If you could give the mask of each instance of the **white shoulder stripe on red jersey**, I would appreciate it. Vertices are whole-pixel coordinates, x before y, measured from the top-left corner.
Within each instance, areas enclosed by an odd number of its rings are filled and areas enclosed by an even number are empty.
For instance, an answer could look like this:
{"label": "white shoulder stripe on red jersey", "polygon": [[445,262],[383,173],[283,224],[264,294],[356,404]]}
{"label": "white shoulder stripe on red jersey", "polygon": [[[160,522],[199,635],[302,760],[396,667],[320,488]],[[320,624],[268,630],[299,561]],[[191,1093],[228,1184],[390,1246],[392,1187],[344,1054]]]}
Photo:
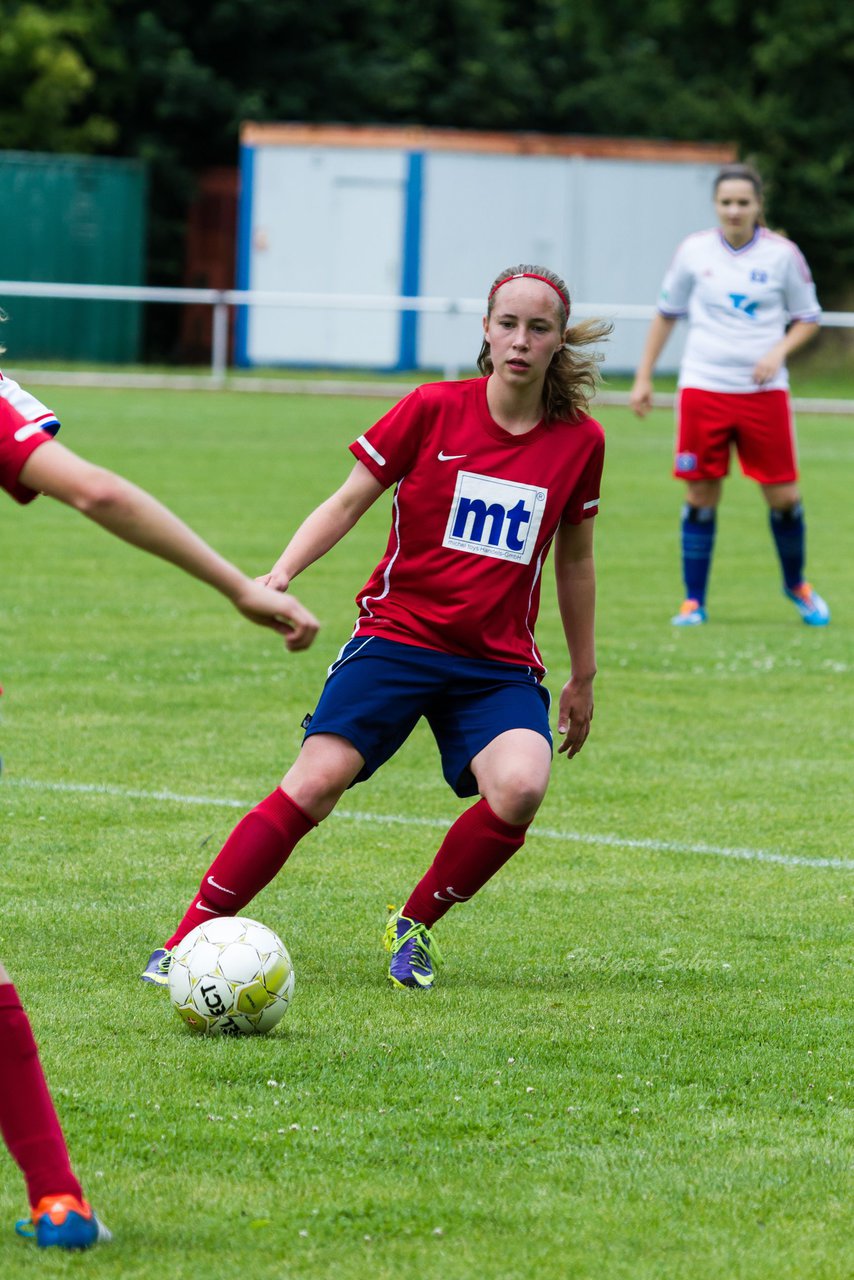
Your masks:
{"label": "white shoulder stripe on red jersey", "polygon": [[23,443],[34,435],[43,433],[44,428],[38,423],[29,423],[17,429],[14,433],[14,439],[19,443]]}
{"label": "white shoulder stripe on red jersey", "polygon": [[357,442],[379,466],[386,466],[386,460],[374,447],[368,440],[365,435],[359,437]]}

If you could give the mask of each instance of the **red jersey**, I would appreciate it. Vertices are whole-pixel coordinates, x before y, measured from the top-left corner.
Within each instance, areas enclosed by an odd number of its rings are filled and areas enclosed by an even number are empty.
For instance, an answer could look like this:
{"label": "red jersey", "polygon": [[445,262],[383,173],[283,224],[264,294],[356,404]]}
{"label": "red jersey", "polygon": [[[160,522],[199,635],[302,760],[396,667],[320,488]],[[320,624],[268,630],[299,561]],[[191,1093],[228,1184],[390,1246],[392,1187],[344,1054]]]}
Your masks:
{"label": "red jersey", "polygon": [[409,394],[349,448],[385,487],[396,483],[391,531],[385,555],[356,600],[360,612],[353,635],[374,635],[457,655],[528,666],[542,675],[544,668],[534,637],[543,564],[560,522],[579,523],[597,513],[605,436],[599,423],[587,417],[575,422],[540,423],[523,436],[509,434],[492,419],[488,409],[485,377],[461,382],[426,385]]}
{"label": "red jersey", "polygon": [[18,481],[18,476],[29,456],[39,447],[50,440],[59,429],[59,422],[53,413],[11,379],[5,378],[0,372],[0,487],[6,490],[19,503],[24,504],[33,500],[38,494]]}

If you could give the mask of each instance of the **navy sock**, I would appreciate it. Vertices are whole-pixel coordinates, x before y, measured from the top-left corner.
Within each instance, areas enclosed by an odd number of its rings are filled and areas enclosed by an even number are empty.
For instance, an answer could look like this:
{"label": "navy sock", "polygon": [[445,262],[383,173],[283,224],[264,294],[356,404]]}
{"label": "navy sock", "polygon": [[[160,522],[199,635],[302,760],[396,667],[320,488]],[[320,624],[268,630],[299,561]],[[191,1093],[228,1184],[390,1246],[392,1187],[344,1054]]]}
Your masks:
{"label": "navy sock", "polygon": [[785,510],[769,510],[770,525],[780,562],[785,586],[790,590],[800,585],[803,580],[803,573],[805,554],[805,524],[802,504],[799,502]]}
{"label": "navy sock", "polygon": [[705,604],[707,585],[714,545],[716,529],[716,507],[695,507],[687,503],[682,507],[681,520],[681,539],[683,575],[687,598],[697,601],[701,606]]}

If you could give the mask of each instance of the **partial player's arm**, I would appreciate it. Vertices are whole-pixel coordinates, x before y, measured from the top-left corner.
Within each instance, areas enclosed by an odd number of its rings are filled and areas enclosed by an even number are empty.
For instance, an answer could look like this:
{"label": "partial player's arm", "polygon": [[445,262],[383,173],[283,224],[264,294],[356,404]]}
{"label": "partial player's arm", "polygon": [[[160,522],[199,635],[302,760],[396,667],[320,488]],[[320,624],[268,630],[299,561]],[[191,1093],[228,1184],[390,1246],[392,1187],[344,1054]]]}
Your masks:
{"label": "partial player's arm", "polygon": [[172,563],[224,594],[246,618],[260,625],[269,626],[284,636],[289,650],[303,649],[312,643],[318,629],[317,619],[294,598],[274,593],[250,579],[211,548],[182,521],[148,493],[118,475],[86,461],[53,440],[37,448],[25,462],[19,477],[23,484],[67,504],[122,539]]}
{"label": "partial player's arm", "polygon": [[638,417],[644,417],[653,408],[653,371],[660,355],[679,317],[668,316],[658,313],[652,320],[630,394],[630,407]]}
{"label": "partial player's arm", "polygon": [[268,575],[260,580],[276,590],[284,591],[292,579],[331,549],[355,524],[384,491],[384,487],[361,462],[357,461],[345,483],[309,515],[296,532]]}
{"label": "partial player's arm", "polygon": [[593,554],[593,519],[585,519],[580,524],[562,523],[559,527],[554,543],[555,569],[558,604],[571,663],[571,676],[559,695],[558,731],[564,739],[558,750],[570,758],[580,751],[589,733],[593,710],[593,682],[596,672],[594,625],[595,609],[595,568]]}
{"label": "partial player's arm", "polygon": [[814,338],[820,327],[819,322],[805,321],[793,321],[782,339],[766,352],[757,362],[753,370],[753,379],[760,387],[774,378],[791,353],[801,348]]}

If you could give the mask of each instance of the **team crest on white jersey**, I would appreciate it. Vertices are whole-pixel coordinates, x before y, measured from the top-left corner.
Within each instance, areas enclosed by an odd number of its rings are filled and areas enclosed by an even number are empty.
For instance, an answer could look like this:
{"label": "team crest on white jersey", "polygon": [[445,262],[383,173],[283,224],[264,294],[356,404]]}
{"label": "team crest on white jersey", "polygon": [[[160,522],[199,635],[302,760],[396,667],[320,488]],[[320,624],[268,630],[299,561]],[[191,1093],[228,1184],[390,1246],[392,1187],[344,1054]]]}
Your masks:
{"label": "team crest on white jersey", "polygon": [[454,496],[442,546],[474,554],[526,564],[531,562],[549,491],[538,487],[510,480],[499,479],[461,470],[458,474]]}

